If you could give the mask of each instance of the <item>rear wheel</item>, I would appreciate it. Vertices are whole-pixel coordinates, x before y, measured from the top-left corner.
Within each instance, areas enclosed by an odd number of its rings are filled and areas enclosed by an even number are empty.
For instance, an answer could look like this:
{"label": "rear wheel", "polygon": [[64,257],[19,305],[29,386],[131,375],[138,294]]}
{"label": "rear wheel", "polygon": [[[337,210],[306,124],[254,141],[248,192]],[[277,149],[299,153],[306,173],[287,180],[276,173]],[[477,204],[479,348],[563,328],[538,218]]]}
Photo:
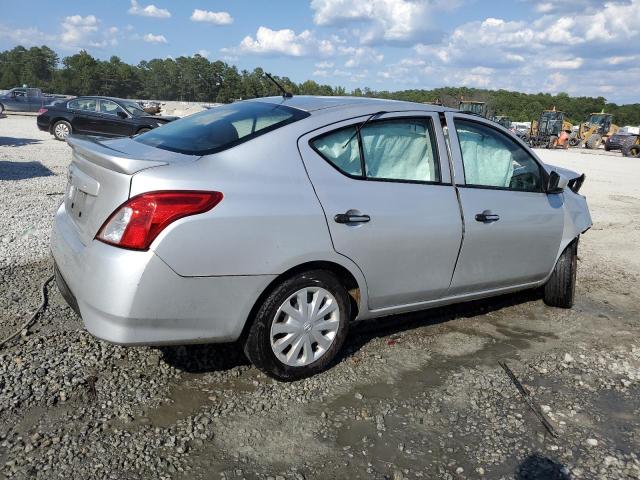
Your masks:
{"label": "rear wheel", "polygon": [[551,135],[548,142],[547,148],[551,149],[555,148],[558,140],[558,136],[554,135]]}
{"label": "rear wheel", "polygon": [[341,348],[347,335],[350,318],[350,303],[347,291],[334,274],[323,270],[314,270],[299,274],[284,281],[272,290],[261,305],[251,326],[244,347],[246,355],[255,366],[267,374],[277,379],[288,381],[304,378],[324,370],[332,361]]}
{"label": "rear wheel", "polygon": [[52,129],[54,137],[58,140],[63,141],[67,138],[68,135],[72,133],[72,128],[70,123],[64,120],[59,120],[54,124]]}
{"label": "rear wheel", "polygon": [[623,145],[621,149],[623,156],[628,157],[640,158],[640,144],[636,143],[631,143]]}
{"label": "rear wheel", "polygon": [[563,251],[558,260],[551,276],[544,287],[544,300],[547,305],[562,308],[570,308],[574,305],[577,265],[577,254],[578,240],[576,239]]}
{"label": "rear wheel", "polygon": [[585,144],[586,148],[591,149],[598,149],[600,145],[602,138],[599,134],[592,134],[587,140]]}
{"label": "rear wheel", "polygon": [[579,145],[580,141],[577,135],[573,134],[570,137],[568,142],[570,147],[575,147]]}

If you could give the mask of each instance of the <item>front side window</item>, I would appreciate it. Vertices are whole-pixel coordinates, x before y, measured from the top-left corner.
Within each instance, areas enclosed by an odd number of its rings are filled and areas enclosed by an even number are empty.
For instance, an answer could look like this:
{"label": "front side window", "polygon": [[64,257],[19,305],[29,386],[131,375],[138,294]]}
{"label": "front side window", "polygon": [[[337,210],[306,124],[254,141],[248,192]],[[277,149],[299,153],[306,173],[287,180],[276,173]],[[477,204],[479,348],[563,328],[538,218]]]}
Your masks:
{"label": "front side window", "polygon": [[109,100],[100,100],[100,113],[112,115],[117,115],[119,111],[124,113],[124,109],[114,102]]}
{"label": "front side window", "polygon": [[97,99],[77,99],[69,102],[68,107],[70,109],[86,111],[94,112],[97,111]]}
{"label": "front side window", "polygon": [[438,182],[440,178],[432,124],[428,119],[408,118],[378,121],[362,126],[359,136],[355,125],[331,132],[312,140],[311,144],[315,150],[336,168],[346,174],[369,179],[410,181],[421,182]]}
{"label": "front side window", "polygon": [[277,104],[257,102],[240,102],[209,109],[169,123],[138,136],[134,140],[148,145],[167,150],[192,155],[205,155],[222,151],[278,128],[299,120],[308,116],[307,112]]}
{"label": "front side window", "polygon": [[543,183],[540,166],[524,148],[501,132],[480,123],[457,119],[455,125],[462,155],[466,185],[474,186],[489,187],[532,192],[541,192]]}

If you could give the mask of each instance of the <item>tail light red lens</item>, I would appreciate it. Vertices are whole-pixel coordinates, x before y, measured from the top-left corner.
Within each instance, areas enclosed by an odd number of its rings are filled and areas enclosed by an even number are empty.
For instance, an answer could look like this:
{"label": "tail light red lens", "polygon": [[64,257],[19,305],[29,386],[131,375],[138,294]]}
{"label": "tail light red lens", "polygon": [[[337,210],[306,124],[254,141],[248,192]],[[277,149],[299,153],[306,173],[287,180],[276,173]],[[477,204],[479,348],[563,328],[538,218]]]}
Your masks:
{"label": "tail light red lens", "polygon": [[188,191],[159,191],[141,194],[130,199],[117,209],[103,225],[96,236],[96,239],[108,244],[124,248],[136,250],[147,250],[155,238],[170,224],[178,219],[206,212],[212,209],[222,200],[223,196],[222,192]]}
{"label": "tail light red lens", "polygon": [[49,110],[45,108],[40,108],[37,113],[40,115],[45,113]]}

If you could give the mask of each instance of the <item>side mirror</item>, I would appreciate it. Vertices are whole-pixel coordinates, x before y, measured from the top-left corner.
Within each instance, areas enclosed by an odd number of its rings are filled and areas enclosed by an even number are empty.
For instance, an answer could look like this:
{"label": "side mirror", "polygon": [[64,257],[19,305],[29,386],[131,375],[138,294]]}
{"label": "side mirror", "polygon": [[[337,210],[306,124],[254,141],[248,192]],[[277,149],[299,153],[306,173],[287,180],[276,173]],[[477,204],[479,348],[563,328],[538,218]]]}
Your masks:
{"label": "side mirror", "polygon": [[118,117],[122,119],[124,119],[128,118],[127,114],[123,111],[119,110],[117,112]]}
{"label": "side mirror", "polygon": [[552,171],[549,175],[547,187],[545,192],[553,194],[562,193],[565,188],[567,187],[568,183],[568,179],[555,171]]}

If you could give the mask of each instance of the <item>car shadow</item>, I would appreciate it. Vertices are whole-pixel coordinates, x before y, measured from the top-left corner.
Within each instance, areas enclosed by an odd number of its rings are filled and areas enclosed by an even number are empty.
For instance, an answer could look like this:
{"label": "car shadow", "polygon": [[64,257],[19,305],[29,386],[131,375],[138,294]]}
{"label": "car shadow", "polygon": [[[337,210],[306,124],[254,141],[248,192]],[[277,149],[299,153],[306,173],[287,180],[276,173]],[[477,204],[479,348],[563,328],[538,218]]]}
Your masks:
{"label": "car shadow", "polygon": [[515,473],[516,480],[569,480],[570,477],[566,468],[561,464],[547,457],[540,454],[534,453],[525,458],[518,466]]}
{"label": "car shadow", "polygon": [[0,146],[4,146],[15,147],[30,145],[34,144],[38,144],[43,141],[39,139],[26,138],[8,137],[0,136]]}
{"label": "car shadow", "polygon": [[0,180],[21,180],[40,177],[46,177],[55,175],[52,171],[37,161],[24,162],[0,161]]}
{"label": "car shadow", "polygon": [[[411,329],[448,322],[456,319],[473,317],[516,305],[541,299],[540,290],[528,290],[515,293],[416,312],[389,316],[354,323],[346,340],[343,348],[334,361],[334,364],[352,356],[370,341],[376,338],[392,336]],[[238,342],[229,344],[209,344],[160,347],[163,360],[177,369],[190,373],[203,373],[230,369],[235,367],[250,364],[243,353],[242,344]]]}

